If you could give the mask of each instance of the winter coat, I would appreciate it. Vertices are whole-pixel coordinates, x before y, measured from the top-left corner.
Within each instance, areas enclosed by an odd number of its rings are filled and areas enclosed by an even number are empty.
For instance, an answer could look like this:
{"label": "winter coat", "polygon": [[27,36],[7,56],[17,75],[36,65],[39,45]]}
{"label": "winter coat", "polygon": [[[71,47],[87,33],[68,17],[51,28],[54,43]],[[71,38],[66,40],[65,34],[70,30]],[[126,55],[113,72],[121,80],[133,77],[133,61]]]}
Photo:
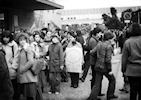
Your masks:
{"label": "winter coat", "polygon": [[112,55],[112,49],[113,51],[110,41],[105,41],[103,42],[99,42],[95,48],[90,52],[93,53],[95,52],[96,56],[95,70],[100,72],[103,73],[107,73],[111,71],[112,69],[111,63]]}
{"label": "winter coat", "polygon": [[65,62],[66,68],[68,72],[78,73],[82,73],[82,65],[84,61],[83,58],[83,53],[82,48],[77,45],[73,45],[75,46],[68,47],[66,48],[65,55]]}
{"label": "winter coat", "polygon": [[127,40],[125,41],[122,54],[123,54],[122,57],[122,72],[127,76],[132,76],[141,77],[141,36],[134,36],[136,37],[131,37]]}
{"label": "winter coat", "polygon": [[85,58],[86,60],[90,60],[90,64],[93,65],[95,65],[95,56],[91,54],[90,55],[90,50],[92,50],[95,46],[96,48],[97,42],[98,44],[98,39],[94,36],[88,38],[85,46],[84,45],[84,50],[87,51]]}
{"label": "winter coat", "polygon": [[33,66],[34,60],[34,54],[31,48],[31,46],[27,46],[26,49],[19,49],[18,54],[19,52],[18,61],[18,79],[19,83],[23,84],[21,83],[23,83],[38,82],[37,77],[37,76],[32,73],[31,68]]}
{"label": "winter coat", "polygon": [[14,93],[12,84],[10,78],[8,68],[5,57],[5,54],[3,50],[0,50],[0,100],[12,100],[13,93]]}
{"label": "winter coat", "polygon": [[10,75],[11,80],[12,79],[15,79],[16,77],[16,73],[17,75],[16,71],[18,66],[17,60],[18,60],[17,50],[18,52],[18,46],[16,42],[14,41],[11,42],[6,45],[3,45],[3,48],[6,54],[6,56],[5,54],[6,60],[8,67]]}
{"label": "winter coat", "polygon": [[52,72],[60,72],[61,71],[60,66],[63,66],[64,64],[64,60],[63,49],[61,43],[55,43],[57,44],[52,43],[49,47],[48,49],[49,59],[49,71]]}

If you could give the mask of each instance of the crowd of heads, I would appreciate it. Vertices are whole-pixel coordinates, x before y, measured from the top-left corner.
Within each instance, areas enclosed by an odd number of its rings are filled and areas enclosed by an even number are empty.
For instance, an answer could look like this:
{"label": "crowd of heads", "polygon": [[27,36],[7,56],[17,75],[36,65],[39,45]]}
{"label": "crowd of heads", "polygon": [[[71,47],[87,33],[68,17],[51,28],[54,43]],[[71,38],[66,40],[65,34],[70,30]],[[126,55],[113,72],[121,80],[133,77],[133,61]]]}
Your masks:
{"label": "crowd of heads", "polygon": [[[98,37],[99,40],[107,40],[107,38],[111,38],[112,37],[108,35],[109,36],[106,36],[106,38],[104,34],[111,33],[109,34],[114,34],[113,29],[112,31],[110,30],[102,30],[98,27],[93,28],[95,29],[90,30],[90,33],[82,33],[82,31],[81,30],[77,30],[75,31],[71,30],[67,31],[69,30],[56,29],[55,32],[52,32],[47,29],[49,28],[44,28],[39,31],[35,31],[32,33],[26,32],[24,31],[20,31],[17,33],[16,34],[7,30],[1,33],[3,34],[0,35],[1,39],[1,42],[4,44],[8,44],[6,43],[13,41],[11,40],[15,40],[19,45],[19,37],[20,37],[24,36],[27,41],[28,42],[30,43],[34,41],[39,42],[49,42],[54,41],[52,42],[57,42],[57,40],[61,42],[64,38],[72,39],[72,40],[74,39],[75,41],[75,38],[81,36],[86,36],[84,35],[88,34],[90,35],[86,35],[90,37],[94,36]],[[133,25],[130,25],[126,31],[126,34],[128,37],[133,36],[140,36],[141,32],[141,26],[139,24],[135,23],[131,24]],[[52,39],[55,37],[57,37],[57,39]],[[112,36],[113,37],[115,37],[115,35]],[[124,33],[123,31],[122,34]]]}

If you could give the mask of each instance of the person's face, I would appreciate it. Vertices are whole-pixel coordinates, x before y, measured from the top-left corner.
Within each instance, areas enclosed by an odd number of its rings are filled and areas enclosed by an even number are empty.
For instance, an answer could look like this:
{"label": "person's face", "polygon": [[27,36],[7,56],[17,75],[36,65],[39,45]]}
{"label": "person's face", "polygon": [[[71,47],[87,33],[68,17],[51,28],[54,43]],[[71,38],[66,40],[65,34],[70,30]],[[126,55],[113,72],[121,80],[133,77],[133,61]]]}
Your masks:
{"label": "person's face", "polygon": [[75,41],[75,38],[72,36],[70,36],[70,41]]}
{"label": "person's face", "polygon": [[63,36],[66,37],[67,36],[67,32],[64,32]]}
{"label": "person's face", "polygon": [[32,36],[30,36],[29,40],[30,38],[30,42],[34,42],[34,37]]}
{"label": "person's face", "polygon": [[66,31],[69,31],[69,27],[67,25],[66,27]]}
{"label": "person's face", "polygon": [[25,37],[23,35],[21,38],[20,36],[19,42],[20,46],[22,46],[23,47],[26,43],[27,42]]}
{"label": "person's face", "polygon": [[69,34],[67,34],[68,41],[69,40],[71,39],[71,35]]}
{"label": "person's face", "polygon": [[51,32],[47,32],[47,34],[45,36],[45,40],[50,41],[51,39],[51,35],[52,33]]}
{"label": "person's face", "polygon": [[113,38],[109,40],[112,45],[114,42],[114,38]]}
{"label": "person's face", "polygon": [[40,36],[39,35],[35,35],[35,41],[38,42],[40,41]]}
{"label": "person's face", "polygon": [[59,41],[57,37],[53,37],[52,40],[53,43],[58,43]]}
{"label": "person's face", "polygon": [[10,40],[10,37],[4,37],[3,40],[6,45]]}
{"label": "person's face", "polygon": [[42,30],[42,32],[46,34],[46,30]]}

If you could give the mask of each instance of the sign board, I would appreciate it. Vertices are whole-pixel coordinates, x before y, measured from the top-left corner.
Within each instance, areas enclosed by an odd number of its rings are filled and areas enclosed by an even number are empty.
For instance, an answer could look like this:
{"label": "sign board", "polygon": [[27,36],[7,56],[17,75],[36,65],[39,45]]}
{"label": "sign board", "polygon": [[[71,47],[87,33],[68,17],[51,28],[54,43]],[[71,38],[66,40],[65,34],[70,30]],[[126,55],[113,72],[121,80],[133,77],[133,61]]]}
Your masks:
{"label": "sign board", "polygon": [[130,12],[124,12],[123,17],[125,20],[130,20],[132,16],[132,13]]}

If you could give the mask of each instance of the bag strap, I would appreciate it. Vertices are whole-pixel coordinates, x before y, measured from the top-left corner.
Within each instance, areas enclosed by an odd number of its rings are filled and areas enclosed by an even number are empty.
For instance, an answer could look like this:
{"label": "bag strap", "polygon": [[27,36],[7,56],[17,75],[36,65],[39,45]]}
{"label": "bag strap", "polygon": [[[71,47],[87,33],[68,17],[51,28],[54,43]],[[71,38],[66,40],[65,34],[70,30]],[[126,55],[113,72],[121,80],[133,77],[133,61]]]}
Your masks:
{"label": "bag strap", "polygon": [[12,52],[12,56],[14,59],[14,46],[13,45],[11,46]]}
{"label": "bag strap", "polygon": [[28,58],[28,56],[27,51],[24,50],[27,62],[29,61]]}

